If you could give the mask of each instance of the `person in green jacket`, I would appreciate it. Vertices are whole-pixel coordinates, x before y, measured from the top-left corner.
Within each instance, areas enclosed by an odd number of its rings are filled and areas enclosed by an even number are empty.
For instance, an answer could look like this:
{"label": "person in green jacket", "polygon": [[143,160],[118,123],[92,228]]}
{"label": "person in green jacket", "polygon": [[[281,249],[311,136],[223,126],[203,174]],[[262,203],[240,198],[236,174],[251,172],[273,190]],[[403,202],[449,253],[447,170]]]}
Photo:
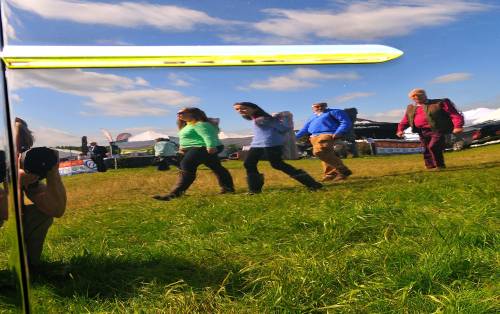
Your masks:
{"label": "person in green jacket", "polygon": [[189,188],[196,178],[196,172],[199,165],[203,164],[213,171],[217,178],[222,193],[234,192],[234,186],[232,177],[228,170],[222,166],[220,161],[217,155],[224,149],[218,137],[218,127],[210,121],[205,112],[198,108],[189,107],[181,109],[178,113],[177,123],[179,130],[179,139],[180,151],[183,155],[180,165],[180,170],[178,180],[173,189],[168,194],[152,196],[158,200],[167,201],[180,196]]}

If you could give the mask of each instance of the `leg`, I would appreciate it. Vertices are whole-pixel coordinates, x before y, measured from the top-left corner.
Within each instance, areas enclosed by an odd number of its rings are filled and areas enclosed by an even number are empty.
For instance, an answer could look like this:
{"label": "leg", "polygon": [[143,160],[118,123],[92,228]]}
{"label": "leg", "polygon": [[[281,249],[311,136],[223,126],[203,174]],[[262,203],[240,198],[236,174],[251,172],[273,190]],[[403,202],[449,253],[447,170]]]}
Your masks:
{"label": "leg", "polygon": [[314,180],[311,176],[301,169],[297,169],[289,164],[285,163],[282,158],[282,146],[276,146],[272,147],[269,147],[265,149],[267,157],[271,165],[274,169],[280,170],[287,174],[291,177],[309,188],[314,190],[318,189],[322,187],[322,185]]}
{"label": "leg", "polygon": [[297,171],[297,169],[289,164],[285,163],[282,158],[282,154],[283,148],[282,146],[274,146],[272,147],[266,147],[265,149],[265,153],[270,163],[273,168],[281,171],[289,175],[294,175]]}
{"label": "leg", "polygon": [[443,153],[445,146],[445,136],[442,134],[438,132],[432,132],[428,145],[429,150],[434,163],[437,168],[445,168],[445,165]]}
{"label": "leg", "polygon": [[207,154],[206,160],[204,163],[207,167],[213,171],[217,178],[222,193],[234,192],[234,185],[232,177],[229,171],[224,167],[222,165],[219,158],[218,158],[217,154]]}
{"label": "leg", "polygon": [[157,170],[158,169],[160,171],[164,171],[169,170],[169,168],[168,161],[166,157],[159,157],[158,164]]}
{"label": "leg", "polygon": [[204,160],[203,153],[203,149],[206,153],[206,148],[192,148],[187,151],[184,156],[181,163],[181,167],[177,181],[170,193],[163,195],[156,195],[152,197],[156,199],[167,201],[173,198],[179,197],[189,188],[196,178],[196,174],[197,168]]}
{"label": "leg", "polygon": [[23,223],[24,239],[26,247],[29,266],[36,266],[39,264],[44,242],[49,229],[53,222],[53,218],[40,211],[35,205],[28,205],[23,207],[23,215],[22,219]]}
{"label": "leg", "polygon": [[247,181],[249,192],[250,194],[256,193],[260,193],[262,189],[264,183],[264,179],[263,175],[258,172],[257,164],[264,154],[264,148],[250,148],[247,156],[244,162],[244,166],[246,170],[247,176]]}
{"label": "leg", "polygon": [[424,148],[423,155],[425,166],[428,169],[432,169],[436,167],[429,145],[431,138],[429,134],[431,130],[422,130],[419,134],[421,143],[423,148]]}
{"label": "leg", "polygon": [[323,180],[327,181],[335,179],[342,180],[348,177],[352,173],[344,164],[341,159],[337,157],[334,151],[334,141],[331,135],[325,135],[322,135],[311,137],[311,142],[313,146],[313,154],[317,157],[323,162],[324,176]]}

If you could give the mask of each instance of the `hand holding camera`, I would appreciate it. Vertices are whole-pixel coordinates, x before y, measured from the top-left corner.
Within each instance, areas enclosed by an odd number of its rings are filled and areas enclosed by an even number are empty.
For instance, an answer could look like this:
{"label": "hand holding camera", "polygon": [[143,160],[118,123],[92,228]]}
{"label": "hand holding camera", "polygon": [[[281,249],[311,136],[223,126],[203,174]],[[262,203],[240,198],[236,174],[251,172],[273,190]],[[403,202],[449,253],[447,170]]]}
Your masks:
{"label": "hand holding camera", "polygon": [[20,154],[19,159],[19,172],[21,183],[25,186],[32,184],[41,179],[46,178],[48,173],[52,170],[58,171],[57,166],[59,162],[58,151],[45,147],[33,147]]}

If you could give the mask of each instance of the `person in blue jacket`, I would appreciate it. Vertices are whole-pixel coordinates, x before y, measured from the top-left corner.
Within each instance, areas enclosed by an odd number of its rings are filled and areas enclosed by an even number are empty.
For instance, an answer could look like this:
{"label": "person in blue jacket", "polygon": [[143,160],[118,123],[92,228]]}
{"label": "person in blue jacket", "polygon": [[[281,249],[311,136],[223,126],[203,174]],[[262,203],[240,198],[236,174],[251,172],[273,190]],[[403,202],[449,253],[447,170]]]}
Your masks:
{"label": "person in blue jacket", "polygon": [[282,124],[280,120],[270,115],[257,105],[250,102],[240,102],[233,105],[234,109],[245,119],[253,121],[253,128],[254,136],[252,140],[248,154],[244,162],[244,166],[246,170],[248,187],[251,194],[256,193],[260,193],[264,184],[264,175],[258,172],[257,163],[266,156],[272,167],[285,173],[302,184],[313,190],[321,188],[322,184],[316,181],[308,174],[304,171],[284,162],[282,158],[283,146],[285,139],[285,134],[290,131],[288,127]]}
{"label": "person in blue jacket", "polygon": [[346,167],[340,158],[335,154],[334,147],[335,141],[347,135],[352,127],[352,122],[346,113],[340,109],[332,109],[328,108],[327,103],[313,103],[312,108],[314,115],[308,119],[304,126],[296,134],[297,139],[307,135],[313,147],[313,152],[314,156],[318,157],[322,162],[324,174],[322,181],[342,181],[352,174],[352,171]]}

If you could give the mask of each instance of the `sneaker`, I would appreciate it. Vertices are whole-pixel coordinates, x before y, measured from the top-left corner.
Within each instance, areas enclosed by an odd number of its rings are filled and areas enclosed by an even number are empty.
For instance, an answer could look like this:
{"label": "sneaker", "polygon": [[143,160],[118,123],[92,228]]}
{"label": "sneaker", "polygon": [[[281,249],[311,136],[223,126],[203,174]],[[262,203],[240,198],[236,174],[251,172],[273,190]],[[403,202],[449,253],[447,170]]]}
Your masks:
{"label": "sneaker", "polygon": [[351,174],[352,176],[352,171],[348,169],[343,172],[339,172],[337,176],[333,179],[333,182],[337,182],[346,180]]}
{"label": "sneaker", "polygon": [[220,194],[222,194],[235,193],[235,189],[233,188],[222,188],[219,193]]}
{"label": "sneaker", "polygon": [[164,195],[155,195],[151,198],[158,200],[165,201],[169,201],[177,196],[173,195],[174,194],[166,194]]}
{"label": "sneaker", "polygon": [[326,182],[334,180],[337,176],[337,174],[333,174],[329,175],[325,175],[321,180],[321,182]]}

